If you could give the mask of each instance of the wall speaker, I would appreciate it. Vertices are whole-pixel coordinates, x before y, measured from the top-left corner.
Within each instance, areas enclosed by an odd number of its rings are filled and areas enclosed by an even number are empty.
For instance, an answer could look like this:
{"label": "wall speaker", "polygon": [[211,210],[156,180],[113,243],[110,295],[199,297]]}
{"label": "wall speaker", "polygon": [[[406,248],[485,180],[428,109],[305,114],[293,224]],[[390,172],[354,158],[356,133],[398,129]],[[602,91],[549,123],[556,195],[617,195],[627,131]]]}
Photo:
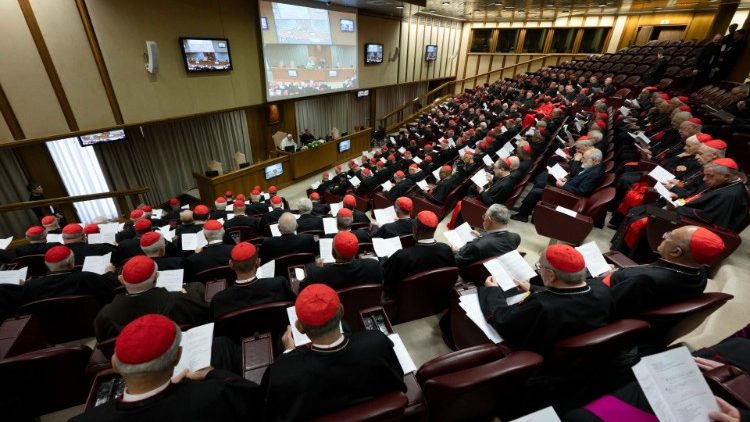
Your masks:
{"label": "wall speaker", "polygon": [[147,71],[152,74],[157,73],[159,68],[159,52],[157,43],[154,41],[146,41],[146,49],[147,61],[145,66]]}

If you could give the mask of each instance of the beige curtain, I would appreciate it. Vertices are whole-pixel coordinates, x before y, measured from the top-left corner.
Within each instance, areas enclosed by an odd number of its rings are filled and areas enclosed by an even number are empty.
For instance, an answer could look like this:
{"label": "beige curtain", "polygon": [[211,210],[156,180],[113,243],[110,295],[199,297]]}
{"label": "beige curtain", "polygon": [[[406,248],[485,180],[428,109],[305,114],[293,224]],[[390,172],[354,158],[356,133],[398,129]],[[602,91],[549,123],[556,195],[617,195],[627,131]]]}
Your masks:
{"label": "beige curtain", "polygon": [[[7,204],[28,201],[29,193],[26,187],[27,182],[20,166],[15,156],[10,148],[4,148],[0,150],[0,177],[3,181],[2,189],[0,189],[0,203]],[[27,228],[32,225],[38,225],[39,223],[31,210],[20,210],[18,211],[6,212],[0,213],[0,238],[5,238],[12,235],[15,237],[23,237]]]}
{"label": "beige curtain", "polygon": [[244,153],[248,161],[252,163],[252,157],[245,114],[242,110],[146,126],[127,130],[127,140],[94,146],[113,190],[120,190],[143,186],[149,187],[150,191],[146,196],[147,203],[160,204],[173,197],[196,186],[192,172],[203,173],[207,168],[209,162],[215,160],[221,162],[225,172],[235,169],[233,154],[238,151]]}
{"label": "beige curtain", "polygon": [[365,97],[361,98],[356,98],[356,92],[349,92],[339,94],[325,95],[295,102],[295,110],[298,134],[302,134],[305,128],[309,128],[316,137],[322,138],[331,133],[333,128],[338,128],[341,133],[346,132],[353,133],[355,126],[368,126],[369,114],[369,98]]}
{"label": "beige curtain", "polygon": [[[378,88],[376,99],[376,118],[378,119],[392,111],[402,106],[402,105],[427,92],[428,82],[419,82],[417,83],[399,85],[382,88]],[[395,117],[388,121],[390,125],[397,118]],[[411,114],[411,108],[407,111]]]}

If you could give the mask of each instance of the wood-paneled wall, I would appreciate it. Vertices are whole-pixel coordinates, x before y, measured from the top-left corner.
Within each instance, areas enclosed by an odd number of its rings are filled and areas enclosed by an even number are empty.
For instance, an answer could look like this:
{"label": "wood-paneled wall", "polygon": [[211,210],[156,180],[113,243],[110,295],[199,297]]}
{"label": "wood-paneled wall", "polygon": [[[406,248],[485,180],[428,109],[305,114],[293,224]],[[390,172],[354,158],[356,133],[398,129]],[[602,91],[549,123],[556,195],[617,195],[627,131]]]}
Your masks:
{"label": "wood-paneled wall", "polygon": [[633,45],[639,27],[646,26],[656,26],[683,25],[687,27],[682,39],[687,40],[691,39],[702,40],[709,36],[708,32],[715,16],[715,12],[682,12],[678,13],[664,13],[628,16],[622,35],[618,41],[618,49]]}

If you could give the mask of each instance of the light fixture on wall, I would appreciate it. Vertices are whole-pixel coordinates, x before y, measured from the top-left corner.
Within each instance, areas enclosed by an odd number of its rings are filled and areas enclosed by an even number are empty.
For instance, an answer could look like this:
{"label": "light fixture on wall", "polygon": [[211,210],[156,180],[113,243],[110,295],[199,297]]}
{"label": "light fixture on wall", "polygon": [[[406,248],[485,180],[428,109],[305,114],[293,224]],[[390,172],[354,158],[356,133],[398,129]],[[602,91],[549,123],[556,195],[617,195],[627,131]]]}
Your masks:
{"label": "light fixture on wall", "polygon": [[158,72],[159,66],[159,52],[157,43],[154,41],[146,41],[146,51],[145,56],[146,62],[145,67],[148,73],[154,74]]}
{"label": "light fixture on wall", "polygon": [[394,52],[389,56],[389,62],[393,62],[397,60],[399,55],[400,50],[398,46],[394,48]]}
{"label": "light fixture on wall", "polygon": [[449,60],[450,61],[454,61],[458,54],[458,51],[454,51],[454,52],[450,54],[448,58]]}

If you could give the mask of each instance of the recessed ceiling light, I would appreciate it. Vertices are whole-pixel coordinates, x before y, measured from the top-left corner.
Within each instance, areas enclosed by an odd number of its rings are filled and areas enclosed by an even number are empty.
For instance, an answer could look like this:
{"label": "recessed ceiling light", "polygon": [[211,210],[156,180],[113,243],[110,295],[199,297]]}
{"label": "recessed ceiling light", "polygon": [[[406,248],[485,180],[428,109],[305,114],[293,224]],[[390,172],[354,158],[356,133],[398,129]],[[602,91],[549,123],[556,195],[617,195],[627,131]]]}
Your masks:
{"label": "recessed ceiling light", "polygon": [[402,9],[405,7],[402,5],[398,5],[394,7],[397,9]]}

